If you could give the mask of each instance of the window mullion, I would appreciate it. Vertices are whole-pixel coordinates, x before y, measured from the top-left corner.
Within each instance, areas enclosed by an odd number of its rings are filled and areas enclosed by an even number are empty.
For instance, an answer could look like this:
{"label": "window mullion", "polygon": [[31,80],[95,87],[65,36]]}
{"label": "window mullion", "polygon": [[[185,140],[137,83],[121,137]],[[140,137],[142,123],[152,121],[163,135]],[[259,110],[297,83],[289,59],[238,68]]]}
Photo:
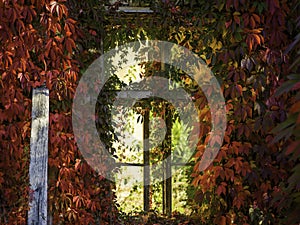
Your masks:
{"label": "window mullion", "polygon": [[149,135],[149,112],[147,109],[145,112],[143,126],[143,151],[144,171],[144,211],[147,212],[150,210],[150,162]]}

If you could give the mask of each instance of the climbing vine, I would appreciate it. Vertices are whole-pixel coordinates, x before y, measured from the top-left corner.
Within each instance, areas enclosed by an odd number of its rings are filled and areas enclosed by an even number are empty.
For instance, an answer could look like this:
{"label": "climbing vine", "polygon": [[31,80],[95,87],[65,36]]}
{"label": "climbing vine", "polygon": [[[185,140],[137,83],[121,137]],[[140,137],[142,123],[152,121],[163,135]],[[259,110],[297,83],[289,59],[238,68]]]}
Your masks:
{"label": "climbing vine", "polygon": [[[31,105],[31,89],[45,84],[50,90],[49,173],[49,210],[53,224],[117,224],[117,213],[112,183],[99,176],[85,161],[76,145],[72,131],[71,105],[79,78],[92,61],[111,48],[129,41],[149,38],[169,41],[183,46],[199,55],[215,74],[221,86],[226,101],[227,115],[227,128],[220,152],[212,164],[204,171],[199,171],[198,165],[208,140],[208,134],[211,129],[209,110],[199,110],[199,117],[202,122],[202,131],[194,158],[195,165],[191,175],[191,183],[197,189],[192,194],[196,213],[203,224],[264,224],[299,223],[298,209],[299,189],[299,75],[299,3],[295,1],[262,0],[248,1],[240,0],[206,1],[193,1],[192,5],[176,4],[177,1],[155,1],[153,14],[130,15],[112,10],[105,10],[104,1],[26,0],[0,0],[0,206],[0,224],[26,224],[30,191],[28,175],[30,143]],[[204,94],[200,90],[192,93],[194,101],[207,108]],[[149,76],[151,71],[160,70],[160,65],[154,62],[146,65],[146,73],[141,76]],[[183,79],[186,86],[192,83],[186,75],[176,71],[177,79]],[[105,96],[98,101],[110,103],[114,96]],[[100,134],[113,129],[99,124]],[[110,135],[102,136],[109,143]],[[112,84],[119,82],[113,79]]]}

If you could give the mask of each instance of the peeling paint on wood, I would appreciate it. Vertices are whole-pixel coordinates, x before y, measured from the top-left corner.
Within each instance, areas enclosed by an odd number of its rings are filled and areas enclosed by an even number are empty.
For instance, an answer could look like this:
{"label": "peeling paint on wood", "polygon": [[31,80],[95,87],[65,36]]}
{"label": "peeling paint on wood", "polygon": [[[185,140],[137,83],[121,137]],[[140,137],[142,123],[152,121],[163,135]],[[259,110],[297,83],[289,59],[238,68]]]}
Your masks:
{"label": "peeling paint on wood", "polygon": [[48,159],[48,138],[49,116],[49,90],[45,87],[41,87],[39,88],[33,89],[32,100],[32,121],[31,128],[30,151],[30,164],[29,169],[30,189],[31,187],[30,196],[30,200],[29,204],[30,208],[28,214],[28,225],[47,225],[47,201]]}

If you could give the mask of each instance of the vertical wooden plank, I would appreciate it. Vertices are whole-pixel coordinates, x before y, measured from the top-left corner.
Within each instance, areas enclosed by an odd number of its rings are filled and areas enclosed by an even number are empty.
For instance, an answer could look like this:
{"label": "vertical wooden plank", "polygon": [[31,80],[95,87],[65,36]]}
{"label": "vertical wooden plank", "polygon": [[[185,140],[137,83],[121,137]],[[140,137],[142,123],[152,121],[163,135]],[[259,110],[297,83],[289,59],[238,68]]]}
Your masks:
{"label": "vertical wooden plank", "polygon": [[[171,112],[168,110],[169,104],[165,104],[165,121],[167,130],[166,132],[165,139],[163,143],[163,151],[164,155],[163,159],[165,160],[163,164],[163,180],[162,185],[163,185],[162,189],[163,193],[163,213],[166,215],[171,216],[172,208],[172,182],[171,175],[172,177],[171,170],[171,139],[172,121]],[[161,63],[161,70],[166,77],[165,71],[166,73],[166,65],[163,63]],[[163,61],[165,57],[165,53],[163,49],[161,52],[161,58]]]}
{"label": "vertical wooden plank", "polygon": [[171,143],[172,119],[171,112],[166,110],[165,115],[166,115],[165,120],[167,130],[163,146],[164,150],[163,150],[165,155],[164,156],[165,161],[163,167],[163,173],[164,177],[163,182],[163,213],[169,216],[171,216],[172,210],[172,173],[171,160],[172,162],[171,153]]}
{"label": "vertical wooden plank", "polygon": [[47,225],[47,191],[48,169],[48,138],[49,116],[49,90],[45,87],[41,87],[39,88],[33,89],[32,100],[32,121],[31,128],[30,151],[30,158],[29,175],[31,192],[30,193],[29,207],[30,207],[28,214],[28,225]]}
{"label": "vertical wooden plank", "polygon": [[167,135],[168,141],[167,139],[168,146],[167,157],[166,164],[167,162],[166,174],[168,178],[167,177],[166,183],[167,195],[166,206],[166,214],[170,216],[171,216],[172,210],[172,169],[171,164],[172,160],[171,155],[171,148],[172,122],[171,112],[168,112],[167,115],[166,121],[167,131]]}
{"label": "vertical wooden plank", "polygon": [[150,159],[149,142],[149,110],[146,110],[144,117],[143,128],[143,151],[144,171],[144,211],[147,212],[150,210],[150,166],[149,168],[150,163]]}

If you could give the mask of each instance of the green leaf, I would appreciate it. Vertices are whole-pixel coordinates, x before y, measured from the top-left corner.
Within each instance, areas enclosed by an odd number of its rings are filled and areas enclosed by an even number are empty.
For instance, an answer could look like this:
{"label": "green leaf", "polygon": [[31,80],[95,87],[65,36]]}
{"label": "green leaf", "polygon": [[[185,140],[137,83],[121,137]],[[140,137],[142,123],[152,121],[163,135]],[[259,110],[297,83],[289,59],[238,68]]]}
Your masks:
{"label": "green leaf", "polygon": [[291,116],[286,120],[275,127],[272,131],[272,133],[274,133],[275,134],[280,132],[284,130],[285,129],[286,129],[292,125],[294,125],[296,120],[296,116],[294,115],[295,116]]}
{"label": "green leaf", "polygon": [[[300,182],[300,164],[299,164],[292,169],[293,173],[289,178],[288,181],[290,184],[291,185],[293,186]],[[300,197],[299,195],[298,197]]]}
{"label": "green leaf", "polygon": [[276,143],[277,142],[283,138],[286,140],[292,135],[294,127],[295,127],[296,117],[297,119],[296,115],[292,115],[294,116],[291,116],[286,120],[278,125],[271,131],[273,134],[277,134],[272,142],[272,143]]}
{"label": "green leaf", "polygon": [[300,74],[291,74],[287,76],[289,80],[295,80],[300,81]]}
{"label": "green leaf", "polygon": [[294,87],[297,82],[297,80],[289,80],[285,82],[277,89],[277,90],[275,94],[276,98],[277,97],[283,94],[288,92]]}
{"label": "green leaf", "polygon": [[[296,58],[292,65],[291,64],[290,69],[297,68],[299,66],[300,62],[300,57],[299,57],[297,58]],[[299,53],[298,52],[298,54],[299,54]]]}
{"label": "green leaf", "polygon": [[259,3],[258,6],[258,10],[259,14],[262,14],[262,12],[266,7],[265,8],[265,3],[263,2],[261,3]]}

